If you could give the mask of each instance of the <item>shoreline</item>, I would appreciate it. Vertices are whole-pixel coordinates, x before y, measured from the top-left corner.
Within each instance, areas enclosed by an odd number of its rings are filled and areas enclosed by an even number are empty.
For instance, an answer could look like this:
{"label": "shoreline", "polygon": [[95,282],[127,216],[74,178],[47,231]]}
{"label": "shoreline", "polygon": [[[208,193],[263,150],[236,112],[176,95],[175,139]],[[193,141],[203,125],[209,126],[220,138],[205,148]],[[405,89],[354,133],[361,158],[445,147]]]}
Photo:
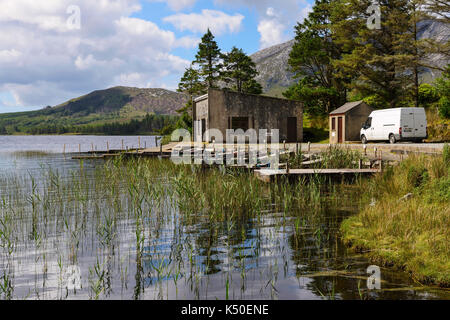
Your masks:
{"label": "shoreline", "polygon": [[342,239],[349,248],[357,252],[364,252],[372,261],[410,273],[415,280],[426,285],[434,285],[444,288],[450,288],[450,256],[448,223],[450,218],[450,209],[447,204],[450,199],[450,155],[448,144],[444,149],[442,157],[431,157],[419,156],[408,159],[391,170],[377,176],[364,187],[369,190],[365,200],[366,204],[358,214],[343,221],[340,228]]}

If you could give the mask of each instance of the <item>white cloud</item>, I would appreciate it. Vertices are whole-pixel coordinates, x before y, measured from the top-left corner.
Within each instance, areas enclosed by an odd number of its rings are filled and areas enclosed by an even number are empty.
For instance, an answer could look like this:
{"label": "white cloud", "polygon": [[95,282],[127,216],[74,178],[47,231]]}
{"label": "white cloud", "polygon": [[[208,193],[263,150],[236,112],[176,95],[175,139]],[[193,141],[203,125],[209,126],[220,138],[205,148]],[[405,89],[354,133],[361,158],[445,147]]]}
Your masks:
{"label": "white cloud", "polygon": [[129,16],[140,9],[139,0],[79,0],[75,2],[81,8],[81,30],[68,30],[66,23],[68,16],[66,9],[74,0],[48,0],[44,1],[24,0],[0,0],[0,92],[7,92],[19,106],[42,106],[58,104],[66,100],[96,89],[101,89],[115,85],[137,86],[163,86],[168,80],[163,77],[182,73],[189,62],[171,53],[174,48],[181,47],[193,48],[199,40],[193,37],[177,38],[173,32],[162,29],[152,22]]}
{"label": "white cloud", "polygon": [[268,9],[267,7],[266,14],[267,16],[271,17],[275,17],[276,15],[274,8],[270,7]]}
{"label": "white cloud", "polygon": [[215,3],[223,6],[240,7],[248,7],[254,9],[259,14],[258,31],[260,34],[260,45],[261,49],[265,48],[269,46],[278,44],[293,37],[293,29],[297,22],[301,22],[307,15],[311,11],[312,7],[306,0],[285,0],[276,2],[271,0],[215,0]]}
{"label": "white cloud", "polygon": [[216,35],[220,35],[228,32],[230,33],[234,33],[239,31],[241,27],[242,21],[245,17],[241,14],[229,15],[221,11],[205,9],[200,13],[185,14],[181,13],[165,17],[163,20],[172,24],[180,31],[184,31],[188,30],[193,32],[202,33],[206,32],[208,28]]}
{"label": "white cloud", "polygon": [[145,74],[136,72],[132,72],[134,73],[123,73],[115,77],[114,80],[115,84],[119,85],[125,83],[129,86],[140,87],[145,87],[149,86],[149,82]]}
{"label": "white cloud", "polygon": [[198,0],[148,0],[151,2],[166,2],[169,7],[173,10],[176,11],[180,11],[186,8],[192,7],[196,2]]}
{"label": "white cloud", "polygon": [[0,63],[11,63],[18,62],[22,54],[22,53],[14,49],[10,50],[1,50],[0,53]]}
{"label": "white cloud", "polygon": [[274,19],[264,19],[259,22],[257,29],[261,36],[260,41],[260,45],[261,49],[269,47],[283,42],[288,40],[288,37],[284,34],[285,26]]}
{"label": "white cloud", "polygon": [[194,48],[198,47],[198,45],[200,42],[202,40],[196,37],[186,36],[187,37],[183,37],[176,40],[176,46],[190,49],[190,48]]}

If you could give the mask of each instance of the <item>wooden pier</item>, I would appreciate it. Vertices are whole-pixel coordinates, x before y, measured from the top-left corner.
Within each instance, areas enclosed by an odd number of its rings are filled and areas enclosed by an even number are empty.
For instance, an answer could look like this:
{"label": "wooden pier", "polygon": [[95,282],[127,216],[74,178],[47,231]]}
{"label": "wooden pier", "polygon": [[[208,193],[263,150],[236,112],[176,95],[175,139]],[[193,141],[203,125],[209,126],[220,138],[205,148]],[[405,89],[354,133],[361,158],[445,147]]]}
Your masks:
{"label": "wooden pier", "polygon": [[296,179],[304,177],[306,178],[310,178],[317,175],[324,176],[328,177],[335,180],[353,178],[358,176],[371,175],[380,172],[380,169],[289,169],[291,170],[283,169],[260,169],[254,171],[255,176],[259,179],[265,182],[273,182],[281,177],[294,178]]}

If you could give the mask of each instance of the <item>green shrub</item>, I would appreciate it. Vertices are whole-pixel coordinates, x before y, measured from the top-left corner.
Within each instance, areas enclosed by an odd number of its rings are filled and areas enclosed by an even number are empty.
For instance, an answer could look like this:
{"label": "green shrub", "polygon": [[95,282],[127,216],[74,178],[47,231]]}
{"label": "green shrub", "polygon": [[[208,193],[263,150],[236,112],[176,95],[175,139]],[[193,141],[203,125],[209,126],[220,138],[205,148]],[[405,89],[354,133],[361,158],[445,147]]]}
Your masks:
{"label": "green shrub", "polygon": [[420,85],[419,90],[419,104],[426,108],[427,107],[431,104],[438,101],[439,99],[439,95],[436,88],[429,84],[425,83],[424,83]]}
{"label": "green shrub", "polygon": [[450,118],[450,98],[445,96],[444,96],[439,100],[438,105],[439,115],[443,118],[448,119],[446,118]]}
{"label": "green shrub", "polygon": [[382,97],[377,94],[366,97],[366,98],[363,99],[363,101],[373,108],[380,109],[385,108],[386,104],[386,102]]}

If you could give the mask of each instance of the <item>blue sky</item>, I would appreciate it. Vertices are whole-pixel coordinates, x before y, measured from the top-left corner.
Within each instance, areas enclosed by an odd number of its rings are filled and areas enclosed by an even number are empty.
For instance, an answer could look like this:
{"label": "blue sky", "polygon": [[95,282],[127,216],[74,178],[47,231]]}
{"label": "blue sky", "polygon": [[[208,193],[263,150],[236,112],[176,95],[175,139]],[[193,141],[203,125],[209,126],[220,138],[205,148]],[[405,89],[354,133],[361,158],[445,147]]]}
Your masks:
{"label": "blue sky", "polygon": [[199,40],[209,26],[212,30],[221,49],[225,52],[236,46],[251,54],[261,49],[292,39],[294,25],[303,19],[311,9],[312,0],[283,0],[279,1],[259,0],[110,0],[95,1],[87,0],[53,0],[39,1],[17,0],[0,0],[0,99],[0,113],[38,109],[48,105],[55,105],[89,92],[118,85],[142,87],[157,87],[175,89],[182,73],[194,58]]}

